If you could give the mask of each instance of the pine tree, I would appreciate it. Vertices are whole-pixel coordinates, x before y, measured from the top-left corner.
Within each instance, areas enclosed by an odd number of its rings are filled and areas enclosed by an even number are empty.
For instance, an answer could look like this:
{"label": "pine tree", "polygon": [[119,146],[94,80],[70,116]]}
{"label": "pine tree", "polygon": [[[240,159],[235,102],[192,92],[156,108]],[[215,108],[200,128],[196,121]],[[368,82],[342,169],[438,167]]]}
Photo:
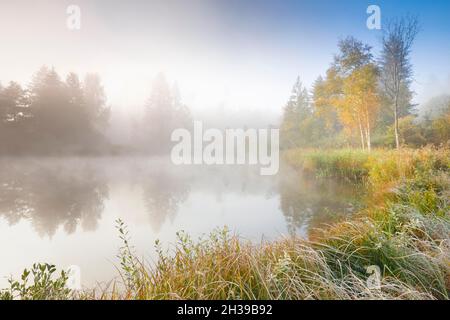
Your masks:
{"label": "pine tree", "polygon": [[283,117],[281,127],[281,143],[283,147],[288,148],[299,146],[305,146],[308,142],[308,137],[310,133],[309,128],[305,127],[305,125],[312,114],[309,94],[307,90],[303,85],[299,76],[294,85],[289,99],[284,109]]}
{"label": "pine tree", "polygon": [[3,120],[14,122],[18,121],[18,116],[21,112],[20,108],[24,107],[25,95],[25,91],[18,83],[11,81],[8,86],[1,91],[1,104],[0,108],[4,111],[1,111]]}
{"label": "pine tree", "polygon": [[180,94],[177,86],[175,85],[171,88],[164,75],[161,73],[155,78],[149,99],[145,107],[145,113],[143,121],[143,128],[142,132],[144,136],[142,143],[144,143],[144,149],[153,153],[162,154],[169,152],[171,144],[170,138],[173,131],[178,128],[190,128],[191,117],[188,107],[182,103]]}
{"label": "pine tree", "polygon": [[95,129],[100,131],[105,130],[107,126],[109,121],[111,110],[106,104],[106,98],[103,86],[100,79],[99,75],[95,74],[87,74],[84,80],[83,93],[84,91],[84,102],[86,106],[86,110],[89,120],[92,124]]}

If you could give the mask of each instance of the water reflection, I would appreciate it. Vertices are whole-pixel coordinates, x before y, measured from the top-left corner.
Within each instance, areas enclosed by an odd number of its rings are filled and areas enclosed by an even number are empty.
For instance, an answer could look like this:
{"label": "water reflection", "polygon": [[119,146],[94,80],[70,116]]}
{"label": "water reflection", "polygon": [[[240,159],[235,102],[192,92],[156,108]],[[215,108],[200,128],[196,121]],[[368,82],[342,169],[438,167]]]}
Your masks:
{"label": "water reflection", "polygon": [[160,231],[163,224],[168,218],[172,224],[181,204],[186,201],[190,191],[190,186],[189,181],[184,175],[180,175],[166,168],[159,168],[145,175],[142,183],[144,203],[150,219],[150,224],[153,231],[158,232]]}
{"label": "water reflection", "polygon": [[[0,163],[0,215],[11,225],[17,224],[23,219],[28,220],[40,236],[53,236],[61,225],[67,234],[71,234],[80,226],[83,231],[95,231],[105,209],[105,201],[109,199],[109,186],[122,185],[131,194],[141,193],[141,200],[125,196],[117,198],[132,210],[132,202],[142,201],[147,218],[153,232],[159,233],[165,222],[173,224],[179,211],[188,201],[192,193],[203,196],[212,195],[215,204],[202,208],[201,204],[196,206],[204,210],[223,210],[224,197],[236,196],[235,201],[238,210],[254,219],[258,218],[258,212],[246,212],[245,208],[239,208],[239,199],[257,197],[262,204],[268,200],[279,196],[279,212],[271,212],[272,216],[282,213],[288,233],[307,235],[310,230],[349,215],[362,204],[361,188],[328,180],[318,180],[307,178],[287,167],[283,168],[277,177],[259,176],[257,168],[244,166],[232,167],[174,167],[168,161],[141,159],[103,159],[99,160],[63,159],[2,159]],[[214,221],[217,226],[223,225],[227,220],[221,221]],[[240,226],[240,221],[234,221],[235,225]]]}
{"label": "water reflection", "polygon": [[109,281],[117,274],[113,264],[120,243],[113,222],[120,217],[128,224],[133,243],[139,255],[154,255],[153,244],[156,238],[166,245],[175,241],[175,232],[184,230],[196,237],[225,225],[245,238],[258,241],[262,238],[275,239],[287,234],[295,234],[307,237],[315,227],[340,219],[350,214],[360,205],[361,191],[332,181],[318,181],[308,179],[285,167],[278,176],[259,176],[259,168],[246,166],[173,166],[168,159],[127,158],[67,159],[60,158],[12,159],[0,159],[0,241],[2,250],[0,256],[0,286],[5,285],[7,276],[20,271],[37,261],[48,262],[63,266],[78,265],[83,269],[83,285],[92,286],[98,281]]}
{"label": "water reflection", "polygon": [[108,188],[105,180],[97,169],[83,163],[70,161],[66,162],[51,160],[37,162],[31,160],[3,159],[1,163],[0,180],[0,215],[4,217],[11,226],[23,219],[28,219],[40,236],[53,236],[58,227],[62,225],[68,234],[73,233],[79,224],[86,232],[95,230],[102,213],[104,200],[108,197]]}
{"label": "water reflection", "polygon": [[316,179],[304,176],[300,172],[296,172],[286,166],[279,182],[280,204],[281,209],[286,219],[287,227],[290,234],[296,234],[299,230],[309,235],[317,228],[343,219],[347,217],[364,205],[364,188],[358,185],[343,182],[330,179]]}
{"label": "water reflection", "polygon": [[[212,195],[217,206],[211,209],[205,205],[201,210],[216,210],[223,205],[224,197],[232,195],[237,195],[244,197],[255,195],[270,198],[276,195],[276,184],[273,178],[266,179],[258,174],[257,168],[247,166],[235,167],[211,167],[203,166],[177,167],[163,162],[159,162],[149,167],[146,163],[139,162],[134,169],[141,173],[139,181],[143,190],[143,200],[153,232],[160,232],[163,224],[168,221],[172,224],[181,208],[188,201],[191,194]],[[218,226],[223,225],[223,221],[216,221]]]}

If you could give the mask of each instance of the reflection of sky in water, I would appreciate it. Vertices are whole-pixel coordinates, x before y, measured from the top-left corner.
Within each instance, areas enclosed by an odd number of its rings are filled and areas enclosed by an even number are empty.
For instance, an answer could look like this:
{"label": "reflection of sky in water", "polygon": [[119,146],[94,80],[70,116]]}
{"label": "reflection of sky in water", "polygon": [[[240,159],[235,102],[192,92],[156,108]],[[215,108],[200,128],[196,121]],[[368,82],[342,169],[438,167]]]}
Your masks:
{"label": "reflection of sky in water", "polygon": [[336,217],[332,210],[344,213],[351,211],[352,203],[356,200],[355,191],[330,183],[320,184],[302,178],[287,168],[274,177],[261,177],[257,167],[234,166],[228,167],[174,167],[161,160],[129,159],[116,159],[91,160],[69,159],[21,160],[1,160],[0,183],[0,239],[1,247],[0,284],[2,288],[6,283],[5,276],[18,273],[35,262],[49,262],[61,266],[77,265],[81,266],[83,283],[91,285],[98,281],[108,281],[116,275],[114,267],[120,242],[115,227],[115,220],[120,217],[128,224],[133,243],[141,256],[152,258],[154,241],[158,238],[164,243],[174,242],[176,231],[183,230],[196,237],[225,225],[244,238],[253,240],[270,239],[293,233],[306,237],[310,228],[330,221]]}

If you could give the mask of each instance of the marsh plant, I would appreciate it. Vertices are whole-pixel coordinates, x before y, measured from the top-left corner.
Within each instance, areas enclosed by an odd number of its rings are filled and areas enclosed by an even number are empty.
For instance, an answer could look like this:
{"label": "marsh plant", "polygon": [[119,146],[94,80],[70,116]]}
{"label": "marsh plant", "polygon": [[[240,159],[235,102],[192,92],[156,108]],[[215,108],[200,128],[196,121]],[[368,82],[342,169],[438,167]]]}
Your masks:
{"label": "marsh plant", "polygon": [[[138,265],[137,272],[139,281],[128,287],[127,297],[137,299],[449,299],[450,271],[449,265],[450,249],[450,205],[448,196],[449,168],[446,156],[438,155],[432,150],[420,152],[406,151],[394,163],[392,154],[378,154],[384,157],[376,159],[380,170],[367,169],[365,178],[371,189],[384,189],[383,202],[377,203],[381,196],[375,197],[370,206],[349,220],[320,229],[311,235],[309,240],[292,237],[273,242],[252,243],[242,239],[225,228],[217,230],[207,236],[194,241],[185,232],[178,233],[178,240],[169,252],[158,248],[159,258],[154,266]],[[332,162],[343,163],[337,155],[331,155]],[[385,184],[391,186],[394,179],[398,182],[396,187],[384,188]],[[373,279],[372,268],[377,270],[375,286]],[[356,160],[362,165],[371,160],[368,156],[364,161]],[[353,179],[356,167],[348,172]],[[389,167],[384,169],[381,164]]]}
{"label": "marsh plant", "polygon": [[[184,232],[177,233],[178,241],[169,249],[163,250],[160,242],[156,243],[158,258],[152,266],[136,258],[131,252],[125,224],[119,220],[119,228],[124,244],[121,257],[123,273],[126,277],[126,298],[139,299],[448,299],[450,287],[450,204],[449,200],[450,164],[449,150],[438,150],[430,148],[421,150],[403,150],[399,152],[378,150],[370,154],[366,152],[341,150],[332,152],[315,151],[289,154],[291,163],[322,177],[332,175],[351,180],[364,181],[373,195],[368,207],[349,220],[320,229],[311,234],[309,240],[292,237],[273,242],[264,242],[257,244],[242,239],[225,228],[216,230],[207,236],[194,240]],[[375,268],[378,272],[376,287],[371,280],[374,273],[367,271]]]}
{"label": "marsh plant", "polygon": [[11,280],[9,289],[2,291],[1,298],[8,299],[244,299],[449,299],[450,289],[450,163],[449,150],[424,149],[395,152],[378,150],[370,154],[342,151],[330,152],[312,151],[285,155],[293,165],[321,176],[335,174],[343,178],[364,180],[372,196],[366,208],[345,221],[326,226],[311,232],[308,239],[301,239],[294,236],[270,242],[254,243],[241,238],[226,228],[218,229],[196,240],[184,232],[177,232],[177,241],[169,247],[163,247],[159,240],[155,244],[157,258],[151,264],[135,254],[126,224],[121,220],[117,220],[117,228],[122,244],[118,253],[121,281],[113,281],[113,285],[105,289],[86,291],[75,296],[67,287],[67,275],[63,272],[56,278],[56,268],[51,265],[34,265],[31,271],[25,270],[20,281]]}

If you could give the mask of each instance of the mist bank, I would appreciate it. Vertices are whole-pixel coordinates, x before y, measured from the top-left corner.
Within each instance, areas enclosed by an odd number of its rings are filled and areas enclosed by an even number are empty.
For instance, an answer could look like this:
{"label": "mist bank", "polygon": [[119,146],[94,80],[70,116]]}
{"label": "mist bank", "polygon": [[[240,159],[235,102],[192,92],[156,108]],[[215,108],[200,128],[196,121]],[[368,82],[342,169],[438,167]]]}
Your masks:
{"label": "mist bank", "polygon": [[[149,98],[137,109],[116,108],[109,104],[100,75],[88,73],[82,80],[76,73],[69,73],[64,79],[52,68],[43,67],[35,73],[27,87],[13,81],[0,87],[0,156],[25,156],[29,155],[56,156],[169,155],[175,143],[171,141],[171,134],[177,129],[185,129],[193,132],[194,121],[201,121],[206,129],[217,129],[224,132],[228,129],[261,129],[280,128],[281,149],[296,147],[358,147],[360,143],[358,127],[348,111],[345,104],[340,105],[327,88],[333,80],[329,74],[326,79],[319,78],[310,91],[298,79],[286,106],[270,113],[251,105],[247,108],[225,104],[215,105],[201,110],[185,103],[175,82],[168,81],[163,74],[159,74],[149,87]],[[450,105],[449,95],[439,95],[423,105],[415,105],[408,94],[398,121],[400,144],[411,147],[419,147],[429,144],[439,145],[448,143],[450,131],[448,116]],[[371,144],[375,147],[392,147],[395,142],[394,122],[390,102],[382,99],[382,95],[378,94],[378,106],[370,116]]]}
{"label": "mist bank", "polygon": [[19,156],[24,155],[83,155],[87,156],[140,154],[149,155],[168,155],[173,145],[170,138],[173,131],[179,129],[193,130],[194,119],[203,122],[207,127],[224,130],[230,128],[267,128],[275,125],[278,121],[277,116],[268,115],[255,108],[236,108],[219,105],[203,111],[197,110],[192,111],[183,101],[176,83],[171,83],[160,73],[149,87],[149,98],[144,101],[139,113],[135,110],[125,111],[116,111],[108,102],[102,82],[98,74],[87,74],[82,81],[76,73],[70,73],[63,79],[55,69],[44,66],[33,75],[29,85],[25,86],[15,82],[10,82],[4,86],[0,86],[0,156],[11,155]]}

